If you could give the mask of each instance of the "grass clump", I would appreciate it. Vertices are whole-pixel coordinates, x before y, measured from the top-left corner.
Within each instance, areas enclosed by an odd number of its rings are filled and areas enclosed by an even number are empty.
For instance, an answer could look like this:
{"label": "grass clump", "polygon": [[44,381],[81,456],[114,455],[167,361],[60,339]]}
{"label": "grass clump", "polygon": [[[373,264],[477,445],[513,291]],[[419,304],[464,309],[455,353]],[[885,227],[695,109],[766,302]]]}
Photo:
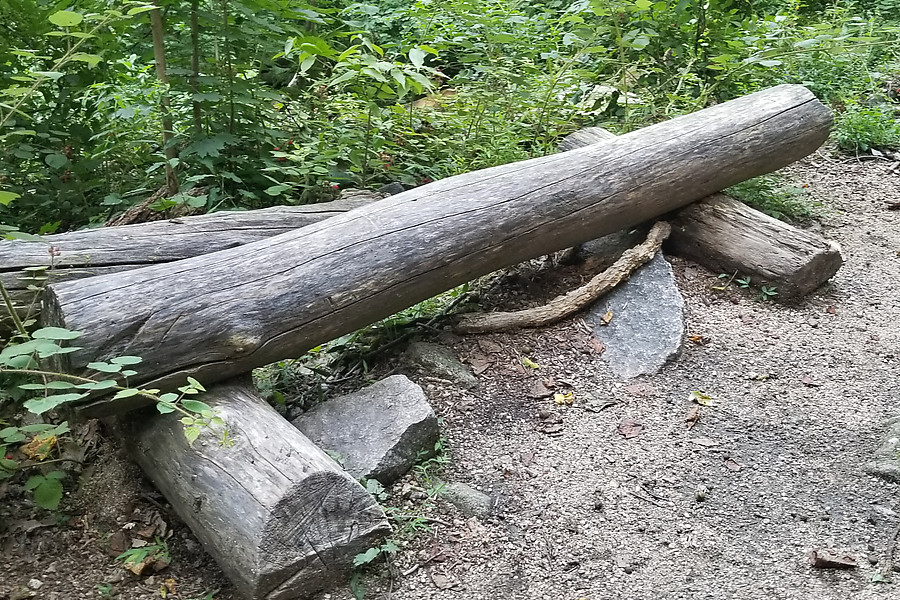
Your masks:
{"label": "grass clump", "polygon": [[834,136],[838,145],[843,151],[853,153],[867,152],[872,149],[893,149],[900,148],[900,123],[889,108],[873,107],[865,107],[856,105],[851,107],[836,117]]}
{"label": "grass clump", "polygon": [[727,189],[725,193],[766,214],[783,221],[790,222],[806,222],[821,215],[822,207],[819,203],[812,201],[807,194],[805,189],[788,184],[776,175],[770,174],[754,178],[740,183]]}

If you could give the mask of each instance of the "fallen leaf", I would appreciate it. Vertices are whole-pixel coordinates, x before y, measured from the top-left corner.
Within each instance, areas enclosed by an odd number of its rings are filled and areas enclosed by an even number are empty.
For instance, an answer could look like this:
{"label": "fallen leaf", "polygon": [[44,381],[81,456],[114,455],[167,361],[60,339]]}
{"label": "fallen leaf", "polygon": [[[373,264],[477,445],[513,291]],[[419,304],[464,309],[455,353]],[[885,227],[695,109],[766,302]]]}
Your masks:
{"label": "fallen leaf", "polygon": [[156,525],[151,525],[145,528],[135,531],[135,534],[143,538],[151,538],[156,532]]}
{"label": "fallen leaf", "polygon": [[572,405],[574,401],[575,397],[574,392],[570,391],[563,393],[558,393],[554,394],[554,400],[555,404],[560,405]]}
{"label": "fallen leaf", "polygon": [[618,426],[617,431],[626,439],[630,439],[640,434],[644,428],[643,424],[637,422],[631,419],[624,419]]}
{"label": "fallen leaf", "polygon": [[826,309],[826,313],[834,315],[838,313],[835,306],[833,305],[829,305]]}
{"label": "fallen leaf", "polygon": [[769,379],[774,378],[774,374],[768,373],[759,373],[750,371],[744,377],[749,380],[761,381],[765,381]]}
{"label": "fallen leaf", "polygon": [[119,530],[109,538],[109,545],[108,552],[110,556],[116,557],[124,553],[130,546],[130,541],[125,531]]}
{"label": "fallen leaf", "polygon": [[822,384],[814,381],[810,375],[806,373],[801,379],[801,383],[809,387],[820,387]]}
{"label": "fallen leaf", "polygon": [[536,381],[532,389],[529,393],[529,396],[533,398],[543,398],[551,396],[554,392],[552,390],[547,388],[543,381],[538,380],[540,381]]}
{"label": "fallen leaf", "polygon": [[538,431],[545,434],[558,434],[562,432],[563,428],[562,424],[546,424],[539,427]]}
{"label": "fallen leaf", "polygon": [[609,324],[613,318],[613,312],[611,311],[607,311],[601,318],[601,324],[605,326]]}
{"label": "fallen leaf", "polygon": [[523,466],[527,467],[533,465],[534,463],[535,454],[532,452],[521,452],[519,456],[520,461]]}
{"label": "fallen leaf", "polygon": [[477,376],[481,374],[489,368],[493,364],[493,360],[486,356],[478,354],[476,354],[469,357],[468,362],[472,367],[473,373]]}
{"label": "fallen leaf", "polygon": [[624,391],[632,395],[642,397],[649,397],[655,392],[655,388],[650,383],[639,382],[641,383],[635,383],[625,386]]}
{"label": "fallen leaf", "polygon": [[495,342],[488,340],[479,340],[478,343],[479,347],[485,352],[491,354],[501,353],[502,349],[501,345]]}
{"label": "fallen leaf", "polygon": [[858,566],[855,558],[848,554],[839,554],[831,550],[819,549],[815,549],[810,552],[809,558],[811,563],[814,568],[842,569],[852,569]]}
{"label": "fallen leaf", "polygon": [[28,443],[24,445],[19,449],[29,458],[40,461],[45,460],[50,454],[57,443],[57,437],[52,435],[44,437],[37,436]]}
{"label": "fallen leaf", "polygon": [[689,430],[693,428],[697,423],[700,419],[700,406],[696,405],[692,405],[688,410],[685,421],[688,425]]}
{"label": "fallen leaf", "polygon": [[744,466],[729,457],[725,461],[725,465],[729,470],[734,471],[740,471]]}
{"label": "fallen leaf", "polygon": [[605,351],[606,347],[601,340],[593,336],[591,336],[588,341],[588,346],[591,354],[597,355],[601,355]]}
{"label": "fallen leaf", "polygon": [[701,391],[694,390],[696,391],[691,391],[688,397],[688,401],[692,401],[702,406],[714,406],[716,402],[714,397]]}
{"label": "fallen leaf", "polygon": [[742,323],[747,324],[751,324],[757,321],[755,316],[751,314],[741,313],[740,315],[740,319]]}
{"label": "fallen leaf", "polygon": [[528,367],[534,369],[539,369],[542,367],[536,363],[529,358],[527,357],[522,357],[522,364],[526,367]]}
{"label": "fallen leaf", "polygon": [[697,345],[702,345],[706,344],[709,340],[709,338],[703,335],[699,334],[692,334],[688,336],[688,340],[693,343]]}
{"label": "fallen leaf", "polygon": [[720,443],[710,438],[704,437],[699,438],[693,438],[688,440],[689,442],[700,445],[706,447],[711,447],[718,446]]}

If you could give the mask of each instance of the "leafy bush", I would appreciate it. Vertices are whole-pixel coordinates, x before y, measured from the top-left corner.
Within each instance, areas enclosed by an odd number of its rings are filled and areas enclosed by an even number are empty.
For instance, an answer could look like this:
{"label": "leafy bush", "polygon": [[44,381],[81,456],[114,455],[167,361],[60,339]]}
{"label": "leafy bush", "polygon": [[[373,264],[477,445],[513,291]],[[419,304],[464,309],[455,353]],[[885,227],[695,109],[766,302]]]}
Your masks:
{"label": "leafy bush", "polygon": [[880,149],[900,148],[900,123],[891,109],[883,107],[866,107],[854,105],[836,117],[834,136],[840,148],[845,151],[855,153],[866,152],[873,148]]}

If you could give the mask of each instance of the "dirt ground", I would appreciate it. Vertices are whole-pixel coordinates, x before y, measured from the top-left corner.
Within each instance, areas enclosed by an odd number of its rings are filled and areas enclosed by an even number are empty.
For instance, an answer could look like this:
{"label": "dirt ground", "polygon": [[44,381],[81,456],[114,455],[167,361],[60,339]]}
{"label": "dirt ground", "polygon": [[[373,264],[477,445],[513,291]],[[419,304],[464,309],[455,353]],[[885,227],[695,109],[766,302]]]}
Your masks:
{"label": "dirt ground", "polygon": [[[900,574],[890,560],[900,522],[900,487],[865,474],[862,467],[880,442],[884,420],[900,413],[900,212],[887,206],[900,201],[900,173],[895,162],[836,158],[825,149],[787,170],[788,176],[824,207],[813,227],[841,244],[846,262],[831,284],[795,306],[761,301],[735,287],[719,293],[717,274],[669,257],[685,300],[687,334],[703,337],[705,344],[686,343],[681,356],[655,376],[621,381],[591,347],[589,333],[578,317],[547,329],[514,334],[438,338],[465,359],[479,356],[481,385],[470,392],[410,373],[421,384],[443,424],[447,460],[440,478],[468,483],[494,498],[494,511],[485,519],[469,518],[445,501],[422,498],[438,484],[433,479],[411,476],[395,486],[387,504],[428,517],[428,530],[400,541],[401,548],[389,565],[381,563],[365,572],[354,589],[368,598],[397,600],[556,599],[891,599],[900,597]],[[225,578],[158,494],[101,438],[82,488],[68,497],[61,517],[26,511],[12,489],[0,507],[0,599],[109,597],[144,598],[234,598]],[[151,544],[165,537],[172,564],[151,575],[134,576],[113,561],[124,531]],[[813,569],[808,556],[816,548],[854,557],[856,569]],[[561,390],[575,392],[572,407],[533,397],[536,381],[552,381]],[[510,306],[548,295],[545,282],[539,279],[521,284]],[[699,408],[699,419],[689,428],[694,390],[712,396],[713,404]],[[349,600],[355,596],[349,585],[318,595],[319,600]],[[522,368],[524,356],[541,368]]]}

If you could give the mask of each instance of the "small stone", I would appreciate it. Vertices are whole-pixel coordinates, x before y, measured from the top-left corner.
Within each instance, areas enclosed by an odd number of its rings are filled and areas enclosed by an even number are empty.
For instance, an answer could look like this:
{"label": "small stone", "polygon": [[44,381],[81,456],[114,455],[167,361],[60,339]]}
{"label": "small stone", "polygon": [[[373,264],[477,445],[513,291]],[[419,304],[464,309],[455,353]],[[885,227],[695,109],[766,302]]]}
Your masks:
{"label": "small stone", "polygon": [[441,491],[441,496],[457,507],[461,511],[468,516],[472,516],[482,518],[490,514],[493,504],[492,498],[464,483],[454,482],[444,486]]}
{"label": "small stone", "polygon": [[43,585],[42,581],[38,579],[30,579],[27,584],[27,587],[32,590],[36,590],[40,589]]}
{"label": "small stone", "polygon": [[629,565],[628,565],[624,567],[623,570],[626,574],[631,574],[635,571],[634,570],[633,566]]}
{"label": "small stone", "polygon": [[879,558],[877,554],[873,553],[868,553],[867,558],[870,564],[874,566],[878,564],[879,560]]}
{"label": "small stone", "polygon": [[467,389],[478,386],[478,380],[465,365],[463,365],[451,350],[438,344],[423,342],[413,342],[408,348],[404,356],[405,362],[430,375],[440,378],[450,380]]}

